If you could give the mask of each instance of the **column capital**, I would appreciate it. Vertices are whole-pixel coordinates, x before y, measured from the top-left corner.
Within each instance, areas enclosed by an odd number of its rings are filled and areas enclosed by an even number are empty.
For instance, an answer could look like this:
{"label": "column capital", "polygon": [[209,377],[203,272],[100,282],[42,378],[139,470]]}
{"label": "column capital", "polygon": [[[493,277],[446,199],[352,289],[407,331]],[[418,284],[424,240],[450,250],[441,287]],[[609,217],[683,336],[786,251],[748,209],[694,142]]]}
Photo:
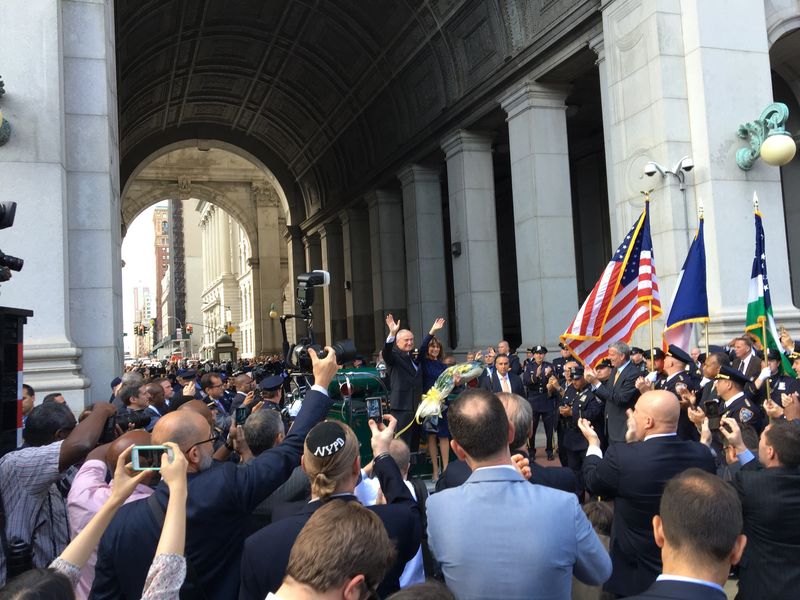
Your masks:
{"label": "column capital", "polygon": [[572,86],[557,84],[543,84],[533,81],[525,80],[508,89],[498,100],[502,108],[508,114],[508,119],[512,119],[521,113],[532,108],[546,108],[562,110],[566,110],[565,101]]}
{"label": "column capital", "polygon": [[303,244],[306,249],[314,247],[319,247],[321,242],[319,234],[315,231],[309,231],[304,234],[302,240]]}
{"label": "column capital", "polygon": [[351,207],[342,210],[339,214],[339,220],[342,226],[346,226],[351,222],[367,222],[369,217],[368,211],[364,208],[357,208]]}
{"label": "column capital", "polygon": [[302,241],[303,235],[302,229],[296,225],[286,225],[282,232],[284,238],[287,242],[292,241]]}
{"label": "column capital", "polygon": [[403,187],[416,182],[440,182],[441,167],[431,167],[419,164],[411,164],[405,166],[397,173],[397,177],[400,181]]}
{"label": "column capital", "polygon": [[364,198],[369,209],[382,205],[401,204],[402,200],[402,196],[400,190],[388,189],[384,188],[374,190],[366,194]]}
{"label": "column capital", "polygon": [[486,152],[490,152],[493,139],[492,133],[459,129],[442,139],[441,148],[445,153],[446,159],[465,151]]}
{"label": "column capital", "polygon": [[338,218],[333,220],[328,221],[319,225],[316,231],[319,236],[321,241],[323,241],[330,236],[341,235],[341,224]]}
{"label": "column capital", "polygon": [[590,39],[588,44],[590,49],[597,55],[597,59],[595,64],[599,64],[605,60],[605,55],[604,36],[602,32]]}

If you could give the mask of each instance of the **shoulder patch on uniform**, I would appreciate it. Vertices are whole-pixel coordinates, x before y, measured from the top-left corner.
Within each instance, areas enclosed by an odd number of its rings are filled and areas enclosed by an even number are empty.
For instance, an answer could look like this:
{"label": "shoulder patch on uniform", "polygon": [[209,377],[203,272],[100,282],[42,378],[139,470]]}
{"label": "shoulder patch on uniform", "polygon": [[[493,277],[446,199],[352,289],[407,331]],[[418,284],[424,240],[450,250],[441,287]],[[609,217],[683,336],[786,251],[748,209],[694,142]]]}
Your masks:
{"label": "shoulder patch on uniform", "polygon": [[753,411],[752,411],[747,408],[742,408],[739,412],[739,418],[742,423],[748,423],[752,419],[754,415]]}

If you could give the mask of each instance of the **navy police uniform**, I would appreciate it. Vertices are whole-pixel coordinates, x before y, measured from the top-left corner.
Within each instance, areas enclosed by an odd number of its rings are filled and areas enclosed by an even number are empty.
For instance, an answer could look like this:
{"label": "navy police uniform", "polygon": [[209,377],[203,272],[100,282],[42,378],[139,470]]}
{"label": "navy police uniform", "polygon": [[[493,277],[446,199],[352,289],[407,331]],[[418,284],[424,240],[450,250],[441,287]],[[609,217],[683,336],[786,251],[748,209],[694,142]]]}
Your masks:
{"label": "navy police uniform", "polygon": [[[538,363],[534,361],[528,364],[523,374],[523,380],[526,390],[527,398],[533,410],[533,425],[530,443],[531,448],[535,449],[535,437],[539,422],[543,420],[546,436],[546,452],[549,460],[553,460],[553,433],[555,426],[556,415],[555,398],[550,396],[547,387],[548,379],[556,373],[552,364],[545,361]],[[535,354],[547,354],[547,349],[541,345],[528,350]]]}
{"label": "navy police uniform", "polygon": [[[684,386],[688,389],[696,394],[699,392],[699,387],[694,379],[684,370],[656,382],[656,389],[663,389],[672,392],[680,399],[679,387]],[[688,406],[684,406],[682,402],[677,431],[677,434],[681,439],[695,441],[699,441],[700,437],[697,428],[690,420],[688,416]],[[669,345],[666,355],[680,362],[685,366],[693,363],[692,359],[685,351],[674,345]]]}
{"label": "navy police uniform", "polygon": [[[585,488],[582,472],[582,467],[588,443],[578,427],[578,421],[582,418],[589,420],[597,432],[602,425],[603,413],[603,402],[596,397],[590,385],[585,384],[580,391],[571,384],[567,387],[561,406],[569,406],[572,414],[562,418],[566,424],[562,442],[567,460],[567,465],[575,474],[577,482],[577,490],[578,498],[582,501]],[[572,371],[572,381],[578,381],[583,379],[583,369],[579,368]]]}

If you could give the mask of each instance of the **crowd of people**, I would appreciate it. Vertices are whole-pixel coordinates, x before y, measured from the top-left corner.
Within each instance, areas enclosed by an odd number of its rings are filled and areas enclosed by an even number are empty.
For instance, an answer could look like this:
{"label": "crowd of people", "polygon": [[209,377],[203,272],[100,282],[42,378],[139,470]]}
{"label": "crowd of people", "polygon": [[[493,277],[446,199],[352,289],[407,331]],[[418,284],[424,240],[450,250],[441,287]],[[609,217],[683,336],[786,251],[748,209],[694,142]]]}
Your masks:
{"label": "crowd of people", "polygon": [[[800,347],[783,331],[784,352],[767,352],[748,334],[704,352],[673,347],[644,351],[621,342],[609,344],[607,357],[593,367],[581,365],[563,344],[552,362],[544,345],[530,346],[522,361],[505,341],[466,357],[484,363],[479,378],[457,382],[440,415],[417,424],[414,416],[421,397],[454,361],[437,336],[446,323],[437,318],[417,348],[414,334],[387,314],[387,336],[378,358],[385,367],[389,413],[369,421],[372,461],[363,465],[359,440],[348,422],[331,419],[330,387],[341,367],[332,348],[323,359],[311,350],[313,381],[304,391],[300,412],[289,414],[284,362],[274,355],[232,364],[134,365],[111,383],[110,397],[75,416],[60,393],[50,393],[38,404],[34,388],[23,386],[23,446],[0,457],[1,517],[0,598],[182,599],[427,598],[726,598],[724,587],[733,577],[741,600],[795,598],[800,587],[800,380],[783,365],[792,363],[800,375]],[[410,474],[422,440],[433,470],[432,487]],[[137,459],[147,446],[157,446],[158,457],[148,464]],[[536,449],[538,423],[544,424],[544,446]]]}

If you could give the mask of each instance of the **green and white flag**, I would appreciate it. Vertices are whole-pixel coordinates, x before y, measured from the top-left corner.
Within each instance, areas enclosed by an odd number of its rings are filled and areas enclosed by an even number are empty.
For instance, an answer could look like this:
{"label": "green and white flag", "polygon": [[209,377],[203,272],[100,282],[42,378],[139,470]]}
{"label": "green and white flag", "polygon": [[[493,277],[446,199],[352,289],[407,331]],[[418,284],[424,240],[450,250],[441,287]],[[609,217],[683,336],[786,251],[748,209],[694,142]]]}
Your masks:
{"label": "green and white flag", "polygon": [[[780,345],[778,331],[774,319],[767,273],[765,246],[765,237],[761,213],[756,209],[755,214],[755,227],[756,235],[755,254],[752,266],[748,300],[746,323],[746,330],[756,336],[764,348],[776,350],[780,353],[783,373],[795,377],[791,364]],[[766,340],[762,338],[766,332]]]}

